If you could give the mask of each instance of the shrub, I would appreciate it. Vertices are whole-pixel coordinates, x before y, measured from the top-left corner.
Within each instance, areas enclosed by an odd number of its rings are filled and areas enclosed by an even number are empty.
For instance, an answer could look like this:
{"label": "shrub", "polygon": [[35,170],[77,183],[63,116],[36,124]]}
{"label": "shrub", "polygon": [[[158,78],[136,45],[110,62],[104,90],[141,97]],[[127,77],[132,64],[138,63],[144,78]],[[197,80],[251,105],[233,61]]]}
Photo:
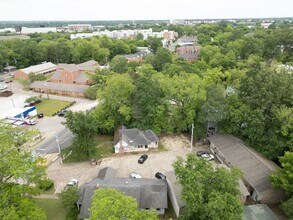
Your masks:
{"label": "shrub", "polygon": [[52,188],[54,184],[55,183],[51,180],[47,178],[47,179],[42,180],[39,184],[39,188],[42,190],[48,190]]}

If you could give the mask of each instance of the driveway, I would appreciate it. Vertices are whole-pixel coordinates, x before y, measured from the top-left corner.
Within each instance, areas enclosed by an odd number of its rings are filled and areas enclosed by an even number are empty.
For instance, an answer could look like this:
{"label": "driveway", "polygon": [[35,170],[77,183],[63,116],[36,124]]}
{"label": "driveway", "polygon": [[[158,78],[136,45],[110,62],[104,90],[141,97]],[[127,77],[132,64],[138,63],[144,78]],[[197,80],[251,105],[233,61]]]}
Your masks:
{"label": "driveway", "polygon": [[168,149],[165,151],[153,151],[147,152],[149,158],[142,164],[138,164],[138,159],[141,154],[131,155],[115,155],[112,157],[103,159],[101,164],[93,167],[89,162],[72,164],[60,164],[57,159],[55,163],[48,167],[47,173],[49,178],[55,181],[56,193],[60,193],[64,188],[70,179],[75,178],[79,180],[80,185],[90,181],[96,177],[101,168],[109,166],[117,170],[116,177],[128,177],[131,172],[136,171],[144,178],[154,178],[155,173],[159,171],[163,173],[169,171],[173,171],[172,165],[176,160],[178,155],[184,157],[189,153],[205,149],[207,146],[199,147],[194,147],[192,151],[190,150],[189,139],[182,135],[176,136],[166,136],[160,139],[160,142]]}

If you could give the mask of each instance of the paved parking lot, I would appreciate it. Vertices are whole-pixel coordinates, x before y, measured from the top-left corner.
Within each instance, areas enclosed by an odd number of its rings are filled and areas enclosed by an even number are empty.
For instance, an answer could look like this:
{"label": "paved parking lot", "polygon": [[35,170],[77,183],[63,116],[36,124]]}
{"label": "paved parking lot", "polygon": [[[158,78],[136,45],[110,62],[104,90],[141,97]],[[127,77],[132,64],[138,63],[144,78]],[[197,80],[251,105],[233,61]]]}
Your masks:
{"label": "paved parking lot", "polygon": [[172,164],[176,161],[178,155],[184,157],[189,153],[194,152],[208,148],[206,146],[198,147],[194,147],[192,151],[190,150],[189,141],[185,136],[181,135],[179,136],[167,136],[160,139],[163,144],[169,150],[160,152],[156,151],[151,151],[147,153],[149,157],[143,164],[138,164],[138,159],[141,154],[129,155],[115,155],[112,157],[103,159],[102,163],[97,166],[92,166],[89,162],[73,164],[61,164],[57,161],[48,168],[47,173],[49,178],[54,180],[56,189],[56,194],[63,190],[67,183],[71,178],[75,178],[79,180],[80,185],[90,181],[97,176],[99,171],[101,168],[109,166],[117,170],[117,177],[128,177],[131,172],[137,172],[144,178],[154,178],[155,173],[159,171],[163,173],[169,171],[173,170]]}

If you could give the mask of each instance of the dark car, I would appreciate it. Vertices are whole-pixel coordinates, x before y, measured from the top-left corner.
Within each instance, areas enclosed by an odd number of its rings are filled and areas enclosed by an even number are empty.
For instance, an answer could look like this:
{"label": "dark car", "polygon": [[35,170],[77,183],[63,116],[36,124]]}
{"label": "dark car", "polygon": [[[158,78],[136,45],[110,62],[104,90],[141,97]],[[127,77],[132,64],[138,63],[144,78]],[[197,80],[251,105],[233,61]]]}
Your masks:
{"label": "dark car", "polygon": [[148,155],[144,154],[143,155],[142,154],[138,160],[138,163],[143,164],[144,162],[148,157]]}
{"label": "dark car", "polygon": [[61,117],[66,115],[68,112],[68,110],[62,110],[58,112],[58,116],[62,116]]}
{"label": "dark car", "polygon": [[200,157],[205,154],[209,154],[209,152],[207,151],[199,151],[196,153],[198,157]]}
{"label": "dark car", "polygon": [[43,113],[38,113],[37,116],[39,118],[43,118],[44,117]]}
{"label": "dark car", "polygon": [[159,172],[158,171],[155,175],[156,178],[159,179],[166,179],[166,176],[163,174]]}

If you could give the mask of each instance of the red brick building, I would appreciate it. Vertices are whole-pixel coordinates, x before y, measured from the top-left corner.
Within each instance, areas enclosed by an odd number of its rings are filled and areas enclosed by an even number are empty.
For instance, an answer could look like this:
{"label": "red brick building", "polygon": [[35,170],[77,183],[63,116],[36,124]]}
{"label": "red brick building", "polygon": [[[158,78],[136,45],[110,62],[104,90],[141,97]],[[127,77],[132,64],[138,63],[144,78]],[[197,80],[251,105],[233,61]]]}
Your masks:
{"label": "red brick building", "polygon": [[199,59],[199,52],[201,47],[199,46],[192,45],[190,46],[181,46],[176,49],[177,54],[179,58],[183,58],[186,61],[190,61],[188,62],[194,61]]}

